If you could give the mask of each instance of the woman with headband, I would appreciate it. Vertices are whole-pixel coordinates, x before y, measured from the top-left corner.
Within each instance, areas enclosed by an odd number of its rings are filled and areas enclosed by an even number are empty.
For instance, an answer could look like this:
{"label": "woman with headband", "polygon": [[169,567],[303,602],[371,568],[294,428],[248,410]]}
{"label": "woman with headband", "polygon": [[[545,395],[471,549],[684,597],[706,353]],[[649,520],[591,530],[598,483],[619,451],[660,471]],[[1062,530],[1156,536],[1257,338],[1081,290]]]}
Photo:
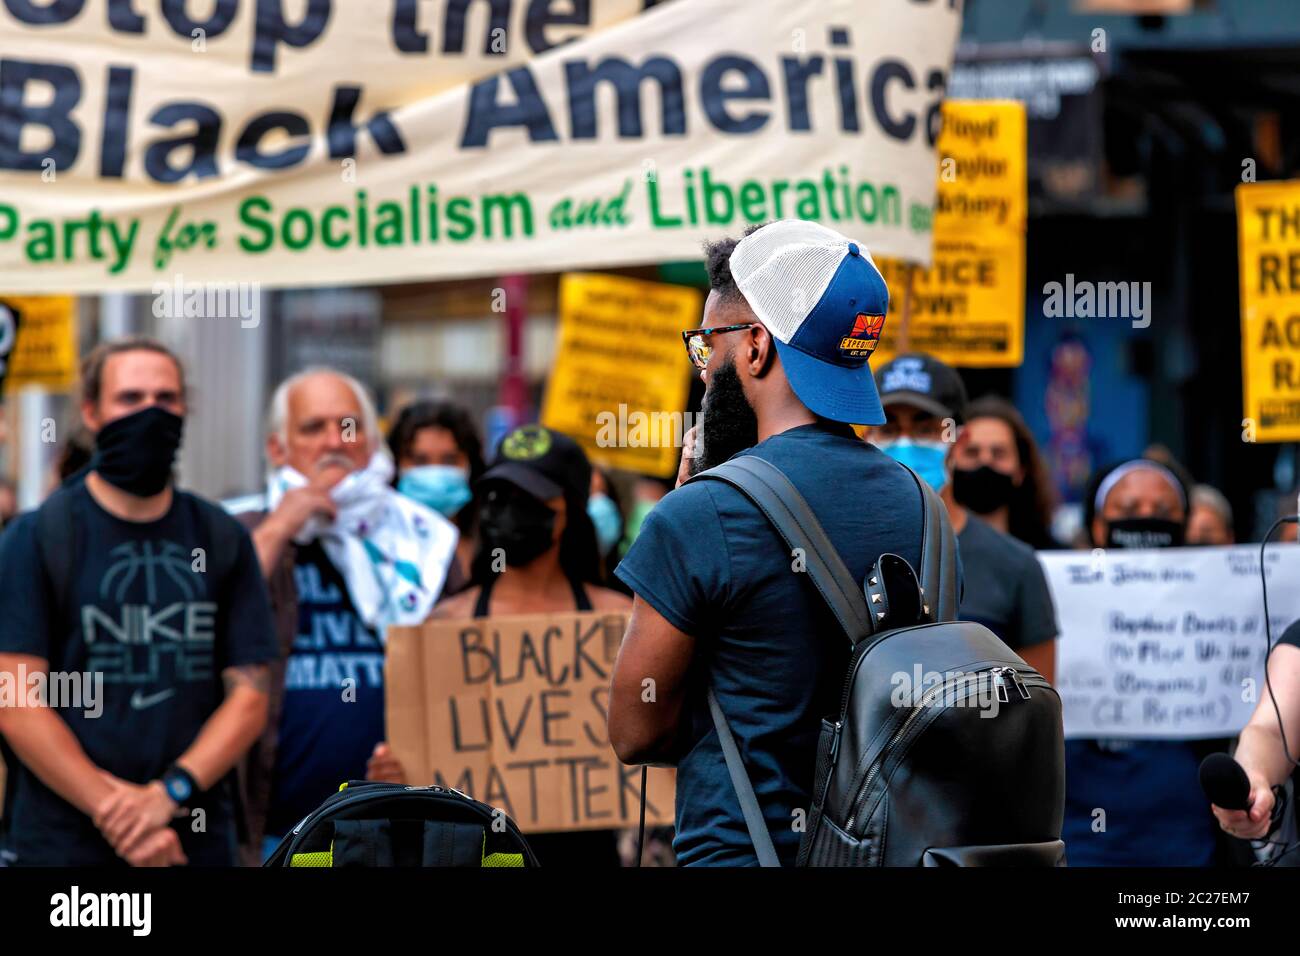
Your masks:
{"label": "woman with headband", "polygon": [[[1067,799],[1063,834],[1070,866],[1210,866],[1216,862],[1219,842],[1217,824],[1205,802],[1198,783],[1198,766],[1204,754],[1222,748],[1220,741],[1175,741],[1118,739],[1075,739],[1066,741]],[[1149,459],[1135,459],[1107,468],[1094,476],[1085,495],[1085,526],[1093,547],[1111,549],[1180,547],[1184,544],[1188,511],[1188,487],[1168,467]]]}

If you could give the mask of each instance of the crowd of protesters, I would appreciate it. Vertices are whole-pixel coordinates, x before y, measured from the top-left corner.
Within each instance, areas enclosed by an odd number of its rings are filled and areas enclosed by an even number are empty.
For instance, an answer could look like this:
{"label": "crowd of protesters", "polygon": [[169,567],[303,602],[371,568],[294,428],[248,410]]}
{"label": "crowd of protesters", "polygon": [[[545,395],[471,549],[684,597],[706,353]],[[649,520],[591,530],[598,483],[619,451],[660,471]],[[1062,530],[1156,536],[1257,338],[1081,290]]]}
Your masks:
{"label": "crowd of protesters", "polygon": [[[0,708],[0,743],[8,770],[0,843],[0,864],[258,865],[297,822],[348,779],[411,782],[384,739],[384,628],[442,618],[580,610],[630,611],[631,594],[675,585],[644,580],[649,556],[677,547],[682,566],[717,558],[706,549],[708,491],[673,497],[675,522],[658,506],[672,483],[594,469],[577,441],[535,424],[509,431],[487,455],[471,412],[451,401],[422,401],[394,411],[387,436],[366,387],[338,370],[307,369],[275,389],[266,421],[267,490],[263,507],[234,516],[173,484],[173,465],[190,408],[181,361],[156,340],[132,339],[102,343],[84,360],[79,414],[85,435],[63,451],[57,485],[41,508],[8,521],[0,546],[0,671],[103,673],[103,720],[66,708]],[[842,490],[858,469],[885,476],[884,455],[908,466],[940,493],[958,538],[965,586],[959,616],[985,624],[1050,681],[1059,629],[1050,590],[1034,551],[1066,546],[1052,538],[1053,491],[1036,441],[1015,407],[996,396],[970,401],[959,373],[930,356],[906,353],[874,371],[884,422],[854,433],[816,418],[765,440],[775,454],[797,457],[835,447],[834,489]],[[1065,840],[1072,865],[1213,865],[1241,857],[1224,832],[1247,836],[1257,821],[1216,819],[1195,784],[1199,758],[1227,741],[1069,740]],[[1085,494],[1082,539],[1071,546],[1165,548],[1234,542],[1233,514],[1222,493],[1191,481],[1177,464],[1154,453],[1099,469]],[[681,477],[760,443],[751,401],[721,370],[710,384],[698,463],[690,434]],[[613,866],[630,861],[631,843],[600,831],[533,838],[543,864]],[[694,564],[680,574],[683,593],[711,579]],[[1091,824],[1095,807],[1111,807],[1112,826],[1100,835]],[[179,809],[205,814],[202,828],[176,823]],[[714,268],[715,294],[732,295],[735,282]],[[687,822],[703,832],[717,824],[699,810]],[[659,863],[673,858],[661,840],[650,848]],[[751,354],[755,370],[770,362],[763,345]],[[684,862],[704,853],[691,832]],[[1259,779],[1286,775],[1272,761]],[[684,596],[678,629],[691,627]]]}

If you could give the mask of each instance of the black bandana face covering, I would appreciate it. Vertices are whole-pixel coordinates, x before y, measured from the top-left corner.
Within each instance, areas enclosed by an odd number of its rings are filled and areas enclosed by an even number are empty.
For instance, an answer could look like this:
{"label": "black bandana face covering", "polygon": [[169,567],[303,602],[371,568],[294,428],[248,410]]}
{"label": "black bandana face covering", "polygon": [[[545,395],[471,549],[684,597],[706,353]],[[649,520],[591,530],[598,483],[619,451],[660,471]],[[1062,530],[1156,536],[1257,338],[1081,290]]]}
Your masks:
{"label": "black bandana face covering", "polygon": [[107,482],[127,493],[148,498],[161,492],[171,478],[173,463],[182,438],[183,419],[161,407],[152,406],[113,421],[102,427],[96,436],[96,450],[89,467]]}
{"label": "black bandana face covering", "polygon": [[1184,542],[1185,528],[1181,523],[1159,518],[1125,518],[1108,522],[1106,546],[1115,549],[1181,547]]}

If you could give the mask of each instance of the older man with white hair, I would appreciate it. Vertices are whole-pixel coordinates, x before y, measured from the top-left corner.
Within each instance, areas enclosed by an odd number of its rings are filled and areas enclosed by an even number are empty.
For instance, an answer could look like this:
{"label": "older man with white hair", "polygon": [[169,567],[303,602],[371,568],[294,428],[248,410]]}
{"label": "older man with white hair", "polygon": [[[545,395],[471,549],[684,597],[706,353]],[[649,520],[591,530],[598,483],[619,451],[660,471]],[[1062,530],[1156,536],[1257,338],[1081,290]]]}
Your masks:
{"label": "older man with white hair", "polygon": [[387,752],[384,746],[383,643],[386,626],[422,623],[445,587],[457,540],[456,526],[435,512],[397,493],[391,486],[393,461],[381,438],[374,407],[363,386],[351,377],[331,369],[311,369],[288,378],[278,387],[271,402],[266,449],[270,470],[265,511],[244,516],[269,585],[282,655],[273,669],[268,731],[250,753],[242,780],[248,830],[244,859],[253,862],[344,781],[372,774],[386,777]]}

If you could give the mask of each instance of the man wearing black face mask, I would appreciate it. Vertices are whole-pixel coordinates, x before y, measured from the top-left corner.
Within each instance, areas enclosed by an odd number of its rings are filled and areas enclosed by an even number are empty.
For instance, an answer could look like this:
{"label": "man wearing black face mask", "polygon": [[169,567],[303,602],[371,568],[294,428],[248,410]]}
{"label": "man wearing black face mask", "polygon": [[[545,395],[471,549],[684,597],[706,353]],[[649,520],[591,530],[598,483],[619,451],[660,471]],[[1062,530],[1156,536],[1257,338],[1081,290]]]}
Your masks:
{"label": "man wearing black face mask", "polygon": [[[1219,857],[1218,827],[1201,794],[1198,782],[1199,761],[1209,752],[1226,749],[1225,742],[1112,739],[1066,740],[1067,795],[1063,833],[1071,866],[1211,866]],[[1094,546],[1112,549],[1179,547],[1183,544],[1188,510],[1188,489],[1169,469],[1152,460],[1135,459],[1100,471],[1085,492],[1085,525]],[[1095,829],[1095,808],[1105,808],[1108,822],[1104,830]]]}
{"label": "man wearing black face mask", "polygon": [[96,440],[92,462],[35,511],[13,523],[0,544],[0,674],[21,686],[33,675],[48,675],[47,686],[82,689],[0,708],[0,727],[9,769],[0,853],[8,864],[69,865],[233,865],[236,833],[229,773],[266,721],[266,665],[274,652],[269,604],[251,541],[234,520],[208,502],[173,487],[171,471],[186,414],[182,368],[173,354],[153,340],[135,339],[101,345],[83,365],[82,418]]}

